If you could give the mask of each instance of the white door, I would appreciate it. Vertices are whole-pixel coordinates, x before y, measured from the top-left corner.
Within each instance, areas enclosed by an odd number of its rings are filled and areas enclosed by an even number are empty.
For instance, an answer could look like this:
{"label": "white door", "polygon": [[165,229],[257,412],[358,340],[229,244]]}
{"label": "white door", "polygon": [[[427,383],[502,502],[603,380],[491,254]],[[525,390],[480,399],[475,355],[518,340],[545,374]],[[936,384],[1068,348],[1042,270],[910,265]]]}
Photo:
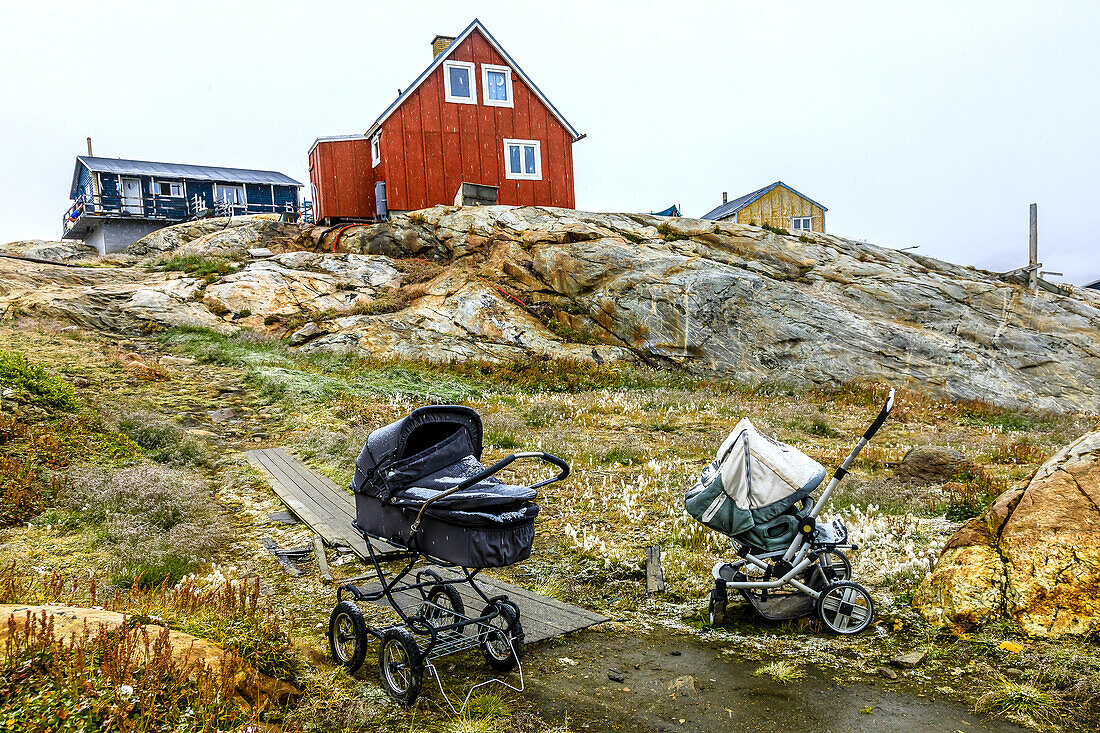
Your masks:
{"label": "white door", "polygon": [[144,213],[141,192],[141,184],[140,179],[134,178],[122,178],[122,196],[121,207],[123,213],[142,215]]}

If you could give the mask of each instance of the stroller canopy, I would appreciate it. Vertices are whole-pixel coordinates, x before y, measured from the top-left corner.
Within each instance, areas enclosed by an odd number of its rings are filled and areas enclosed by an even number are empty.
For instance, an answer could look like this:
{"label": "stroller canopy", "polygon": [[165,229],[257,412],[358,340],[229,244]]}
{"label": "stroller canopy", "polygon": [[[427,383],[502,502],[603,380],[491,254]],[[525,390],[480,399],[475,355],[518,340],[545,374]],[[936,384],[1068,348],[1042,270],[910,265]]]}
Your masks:
{"label": "stroller canopy", "polygon": [[685,507],[691,516],[715,530],[731,536],[740,534],[774,518],[811,493],[824,479],[826,472],[822,465],[795,448],[775,440],[759,431],[748,419],[742,419],[719,449],[715,459],[705,470],[699,481],[686,492]]}
{"label": "stroller canopy", "polygon": [[[429,406],[416,409],[404,418],[371,432],[357,460],[352,491],[402,505],[418,504],[481,472],[482,424],[478,412],[463,406]],[[537,492],[526,487],[508,485],[491,476],[463,490],[442,499],[432,506],[434,510],[488,510],[534,500]]]}

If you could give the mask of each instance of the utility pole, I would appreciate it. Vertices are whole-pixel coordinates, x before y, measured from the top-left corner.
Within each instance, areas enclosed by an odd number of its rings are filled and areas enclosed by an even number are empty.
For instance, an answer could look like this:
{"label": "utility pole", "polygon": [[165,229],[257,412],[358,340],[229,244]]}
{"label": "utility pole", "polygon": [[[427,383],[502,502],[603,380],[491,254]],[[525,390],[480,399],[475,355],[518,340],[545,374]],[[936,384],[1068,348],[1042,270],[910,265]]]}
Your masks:
{"label": "utility pole", "polygon": [[1030,206],[1029,227],[1029,254],[1028,277],[1028,288],[1034,289],[1038,286],[1039,270],[1042,265],[1038,262],[1037,241],[1037,204],[1033,202]]}

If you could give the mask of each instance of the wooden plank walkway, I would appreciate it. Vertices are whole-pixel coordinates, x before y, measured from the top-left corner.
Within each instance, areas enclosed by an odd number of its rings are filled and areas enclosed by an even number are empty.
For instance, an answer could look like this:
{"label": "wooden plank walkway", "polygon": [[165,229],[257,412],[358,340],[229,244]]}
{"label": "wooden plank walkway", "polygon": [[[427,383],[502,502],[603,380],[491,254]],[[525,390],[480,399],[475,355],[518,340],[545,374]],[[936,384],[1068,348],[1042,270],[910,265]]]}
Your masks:
{"label": "wooden plank walkway", "polygon": [[[370,557],[366,542],[351,525],[355,515],[354,497],[351,493],[326,477],[313,471],[280,448],[247,451],[248,462],[266,474],[273,489],[292,512],[323,538],[325,545],[347,547],[368,562]],[[482,575],[476,580],[488,596],[507,595],[520,609],[527,643],[533,643],[589,627],[609,620],[600,614]],[[467,614],[479,614],[485,603],[468,584],[460,583],[455,586],[463,600]],[[402,608],[414,608],[419,601],[419,594],[411,592],[397,599]],[[433,567],[442,577],[456,577],[456,572],[443,568]],[[384,551],[390,547],[376,542],[375,551]],[[368,590],[377,583],[360,586]],[[374,578],[373,573],[363,577]]]}

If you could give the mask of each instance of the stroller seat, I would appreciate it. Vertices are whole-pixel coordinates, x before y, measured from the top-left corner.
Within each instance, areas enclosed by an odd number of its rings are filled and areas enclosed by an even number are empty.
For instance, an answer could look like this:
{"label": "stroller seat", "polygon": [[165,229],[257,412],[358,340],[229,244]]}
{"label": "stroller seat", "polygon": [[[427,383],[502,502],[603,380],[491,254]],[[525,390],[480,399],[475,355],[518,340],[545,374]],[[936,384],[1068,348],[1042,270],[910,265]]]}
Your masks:
{"label": "stroller seat", "polygon": [[[469,487],[444,497],[435,502],[429,511],[442,508],[484,511],[490,509],[503,508],[534,501],[538,493],[529,487],[506,484],[495,477],[489,477]],[[481,472],[484,466],[472,455],[467,455],[455,463],[416,480],[414,485],[397,490],[391,496],[399,505],[418,506],[456,486],[464,480]]]}

